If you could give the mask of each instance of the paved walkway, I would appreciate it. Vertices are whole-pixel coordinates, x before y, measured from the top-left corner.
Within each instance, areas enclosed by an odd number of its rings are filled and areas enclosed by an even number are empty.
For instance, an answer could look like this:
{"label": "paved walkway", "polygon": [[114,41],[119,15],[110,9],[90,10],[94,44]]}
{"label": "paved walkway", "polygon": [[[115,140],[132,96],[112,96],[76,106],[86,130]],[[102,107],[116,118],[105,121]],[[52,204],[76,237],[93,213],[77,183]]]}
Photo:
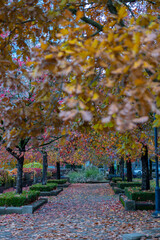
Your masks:
{"label": "paved walkway", "polygon": [[49,202],[43,206],[32,215],[26,214],[22,215],[14,214],[0,216],[0,240],[9,240],[7,239],[15,240],[21,239],[26,240],[36,240],[41,239],[46,240],[50,239],[57,240],[68,240],[77,239],[81,240],[85,239],[90,240],[97,240],[122,239],[120,234],[135,232],[139,232],[144,228],[160,227],[160,219],[153,219],[151,216],[152,211],[141,211],[131,212],[125,211],[121,204],[119,203],[118,198],[113,192],[108,184],[72,184],[56,197],[49,197]]}

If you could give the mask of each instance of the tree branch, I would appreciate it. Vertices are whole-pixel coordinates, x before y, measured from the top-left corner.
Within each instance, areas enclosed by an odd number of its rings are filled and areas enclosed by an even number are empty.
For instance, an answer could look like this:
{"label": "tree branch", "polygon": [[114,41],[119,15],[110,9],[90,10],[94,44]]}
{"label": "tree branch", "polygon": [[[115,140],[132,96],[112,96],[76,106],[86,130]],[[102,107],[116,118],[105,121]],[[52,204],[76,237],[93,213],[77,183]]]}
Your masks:
{"label": "tree branch", "polygon": [[19,155],[10,148],[8,147],[5,149],[13,156],[18,160],[19,159]]}
{"label": "tree branch", "polygon": [[66,135],[60,135],[62,136],[58,137],[57,138],[52,140],[47,143],[41,144],[39,147],[45,146],[50,144],[54,142],[55,141],[56,141],[61,138],[65,136],[68,136],[68,134],[64,134]]}
{"label": "tree branch", "polygon": [[[94,27],[95,27],[100,31],[104,30],[103,29],[103,25],[102,25],[99,23],[98,23],[95,21],[91,19],[86,17],[87,16],[84,16],[80,19],[83,21],[86,23],[87,23],[93,26]],[[74,15],[78,14],[77,13],[77,10],[75,8],[73,9],[74,8],[69,8],[69,11]]]}

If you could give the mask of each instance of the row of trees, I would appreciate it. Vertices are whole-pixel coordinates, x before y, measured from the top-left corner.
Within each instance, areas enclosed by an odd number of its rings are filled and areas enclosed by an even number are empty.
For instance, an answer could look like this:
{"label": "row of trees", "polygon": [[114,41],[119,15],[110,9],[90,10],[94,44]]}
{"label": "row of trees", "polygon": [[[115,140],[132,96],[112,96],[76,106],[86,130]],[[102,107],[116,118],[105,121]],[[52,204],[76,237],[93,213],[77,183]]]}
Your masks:
{"label": "row of trees", "polygon": [[[46,151],[44,147],[72,131],[76,129],[81,132],[92,131],[114,133],[113,138],[118,134],[120,140],[127,139],[119,150],[120,154],[124,157],[128,155],[133,156],[141,144],[145,150],[143,156],[147,150],[148,139],[142,140],[136,136],[141,134],[143,129],[142,124],[148,121],[152,123],[150,112],[157,112],[155,124],[159,127],[159,81],[160,77],[159,68],[160,55],[159,20],[159,0],[149,1],[130,0],[80,1],[51,1],[25,0],[15,1],[3,0],[0,4],[0,100],[0,130],[1,142],[7,150],[17,161],[17,192],[22,193],[22,177],[24,158],[26,151],[31,148],[40,148],[43,155],[45,173],[46,171]],[[103,151],[108,149],[104,147],[99,161],[103,158]],[[117,154],[114,148],[112,153]],[[142,160],[147,158],[142,156]]]}

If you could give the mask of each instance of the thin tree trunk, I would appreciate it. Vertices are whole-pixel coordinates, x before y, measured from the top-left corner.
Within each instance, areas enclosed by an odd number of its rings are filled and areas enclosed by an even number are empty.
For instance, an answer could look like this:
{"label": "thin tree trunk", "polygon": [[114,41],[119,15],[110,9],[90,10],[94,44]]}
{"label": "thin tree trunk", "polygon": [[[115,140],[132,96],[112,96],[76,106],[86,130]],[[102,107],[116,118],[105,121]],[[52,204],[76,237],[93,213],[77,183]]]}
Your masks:
{"label": "thin tree trunk", "polygon": [[115,170],[114,172],[114,165],[113,162],[109,168],[110,170],[109,169],[109,174],[114,174]]}
{"label": "thin tree trunk", "polygon": [[24,153],[23,156],[19,157],[19,159],[17,159],[17,182],[16,189],[16,193],[21,194],[22,192],[23,182],[23,178],[22,180],[23,176],[23,169],[24,157]]}
{"label": "thin tree trunk", "polygon": [[148,149],[147,145],[144,145],[143,143],[142,152],[141,158],[142,164],[142,190],[149,190],[150,188],[149,172],[148,165]]}
{"label": "thin tree trunk", "polygon": [[57,170],[57,179],[60,179],[60,162],[56,162]]}
{"label": "thin tree trunk", "polygon": [[47,158],[47,152],[45,151],[42,152],[43,156],[43,165],[42,180],[42,185],[46,185],[47,181],[47,169],[48,165]]}
{"label": "thin tree trunk", "polygon": [[120,176],[122,179],[123,182],[124,180],[124,159],[122,156],[119,163],[120,167]]}
{"label": "thin tree trunk", "polygon": [[128,182],[132,182],[132,165],[131,160],[127,160],[126,162],[127,172],[127,180]]}
{"label": "thin tree trunk", "polygon": [[149,160],[149,172],[150,180],[152,180],[153,179],[152,174],[152,162],[153,161]]}

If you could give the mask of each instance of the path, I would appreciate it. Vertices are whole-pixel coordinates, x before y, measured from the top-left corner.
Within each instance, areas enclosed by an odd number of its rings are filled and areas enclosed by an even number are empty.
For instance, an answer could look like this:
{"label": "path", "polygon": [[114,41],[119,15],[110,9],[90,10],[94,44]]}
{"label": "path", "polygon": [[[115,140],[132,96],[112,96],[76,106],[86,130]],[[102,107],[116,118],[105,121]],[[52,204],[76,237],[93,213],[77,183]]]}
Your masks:
{"label": "path", "polygon": [[155,219],[151,218],[151,211],[141,211],[131,212],[125,211],[119,202],[117,196],[113,194],[109,184],[72,184],[72,185],[59,194],[57,197],[49,197],[49,203],[43,206],[32,215],[27,214],[21,215],[16,214],[0,216],[0,240],[17,240],[21,239],[26,240],[36,240],[41,239],[46,240],[50,239],[55,240],[69,240],[76,239],[80,240],[84,239],[91,240],[107,240],[122,239],[121,234],[134,232],[135,231],[139,231],[144,228],[160,227],[160,219]]}

